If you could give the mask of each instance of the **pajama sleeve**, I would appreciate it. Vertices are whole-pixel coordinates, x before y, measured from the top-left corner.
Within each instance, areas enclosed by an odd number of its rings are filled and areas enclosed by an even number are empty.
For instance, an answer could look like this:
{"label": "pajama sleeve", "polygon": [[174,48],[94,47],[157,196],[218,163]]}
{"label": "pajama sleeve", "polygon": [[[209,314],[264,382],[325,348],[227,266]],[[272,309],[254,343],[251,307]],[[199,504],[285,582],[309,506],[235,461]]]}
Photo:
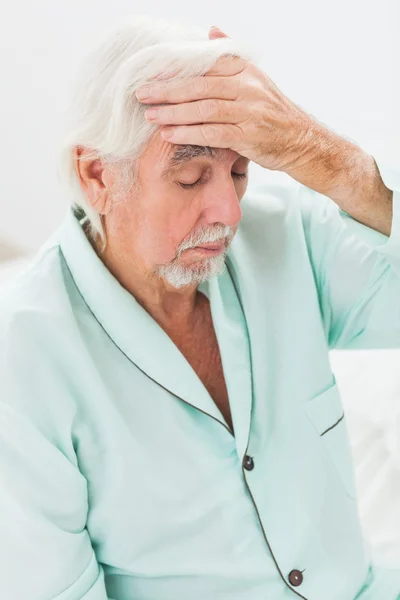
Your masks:
{"label": "pajama sleeve", "polygon": [[[7,600],[107,600],[103,569],[97,562],[85,524],[87,509],[86,481],[75,465],[71,463],[53,441],[47,438],[38,426],[8,403],[0,400],[0,598]],[[25,377],[20,373],[21,381]]]}
{"label": "pajama sleeve", "polygon": [[309,255],[316,283],[325,333],[330,348],[363,349],[400,348],[400,171],[382,162],[374,157],[385,185],[393,191],[393,217],[390,238],[354,220],[327,197],[301,185],[298,189],[302,222]]}

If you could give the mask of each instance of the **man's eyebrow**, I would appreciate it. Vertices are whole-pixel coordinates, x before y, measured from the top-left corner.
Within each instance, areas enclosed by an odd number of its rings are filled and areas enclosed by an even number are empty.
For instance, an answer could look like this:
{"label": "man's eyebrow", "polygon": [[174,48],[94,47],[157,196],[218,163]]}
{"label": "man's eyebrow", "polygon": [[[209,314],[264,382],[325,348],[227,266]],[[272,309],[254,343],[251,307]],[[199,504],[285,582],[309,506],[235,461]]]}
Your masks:
{"label": "man's eyebrow", "polygon": [[165,177],[169,174],[170,170],[175,168],[197,157],[219,158],[221,154],[221,149],[217,149],[212,147],[186,144],[184,145],[177,145],[169,160],[166,168],[162,172],[161,176]]}

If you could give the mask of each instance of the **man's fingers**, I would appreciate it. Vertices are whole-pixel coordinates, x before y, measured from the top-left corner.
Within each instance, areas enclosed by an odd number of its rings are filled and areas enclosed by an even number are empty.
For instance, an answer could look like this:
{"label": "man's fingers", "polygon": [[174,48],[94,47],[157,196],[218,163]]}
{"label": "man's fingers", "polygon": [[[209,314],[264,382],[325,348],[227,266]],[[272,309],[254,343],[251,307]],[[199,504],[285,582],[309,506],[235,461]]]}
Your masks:
{"label": "man's fingers", "polygon": [[165,127],[161,132],[161,136],[170,143],[177,144],[186,144],[215,147],[216,148],[232,148],[241,138],[242,132],[238,126],[231,124],[204,124],[198,125],[172,127]]}
{"label": "man's fingers", "polygon": [[174,104],[168,104],[163,106],[151,107],[147,108],[145,115],[146,120],[152,123],[163,124],[174,124],[179,125],[184,124],[207,123],[239,123],[243,118],[243,109],[235,101],[230,101],[210,99],[193,102]]}
{"label": "man's fingers", "polygon": [[209,38],[210,40],[225,37],[229,37],[216,26],[212,26],[210,29],[209,34]]}
{"label": "man's fingers", "polygon": [[236,100],[240,84],[240,77],[235,77],[245,69],[248,62],[238,57],[225,57],[219,59],[209,70],[204,76],[195,77],[190,80],[185,82],[173,81],[167,81],[160,83],[151,84],[139,87],[136,91],[136,95],[139,100],[144,103],[163,103],[168,102],[175,103],[200,99],[211,98],[219,98],[229,100]]}
{"label": "man's fingers", "polygon": [[240,81],[233,77],[229,78],[200,76],[181,83],[176,81],[142,86],[136,92],[137,98],[143,103],[148,104],[189,102],[195,100],[214,98],[218,99],[235,100],[240,86]]}

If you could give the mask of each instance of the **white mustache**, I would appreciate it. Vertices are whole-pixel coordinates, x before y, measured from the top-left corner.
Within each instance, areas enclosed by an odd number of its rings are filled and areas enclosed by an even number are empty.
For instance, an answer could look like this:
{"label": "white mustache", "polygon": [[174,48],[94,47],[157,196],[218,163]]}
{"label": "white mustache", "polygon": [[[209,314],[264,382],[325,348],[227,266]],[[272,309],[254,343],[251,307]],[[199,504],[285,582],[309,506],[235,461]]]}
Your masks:
{"label": "white mustache", "polygon": [[214,242],[221,242],[226,240],[224,239],[229,239],[233,236],[234,230],[230,226],[224,225],[216,226],[207,230],[204,230],[193,236],[188,240],[180,245],[178,249],[178,256],[185,250],[204,244]]}

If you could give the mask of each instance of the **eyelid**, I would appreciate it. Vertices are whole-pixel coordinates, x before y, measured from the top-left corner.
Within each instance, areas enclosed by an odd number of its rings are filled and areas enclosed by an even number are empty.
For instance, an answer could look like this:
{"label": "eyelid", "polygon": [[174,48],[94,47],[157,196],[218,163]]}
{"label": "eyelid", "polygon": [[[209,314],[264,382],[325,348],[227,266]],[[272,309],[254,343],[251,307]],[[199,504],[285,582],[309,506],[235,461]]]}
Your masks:
{"label": "eyelid", "polygon": [[[202,177],[199,178],[199,179],[194,182],[190,184],[186,184],[179,181],[179,185],[185,189],[189,189],[193,188],[202,183]],[[231,173],[231,175],[240,179],[245,179],[248,174],[247,170],[245,173]]]}

